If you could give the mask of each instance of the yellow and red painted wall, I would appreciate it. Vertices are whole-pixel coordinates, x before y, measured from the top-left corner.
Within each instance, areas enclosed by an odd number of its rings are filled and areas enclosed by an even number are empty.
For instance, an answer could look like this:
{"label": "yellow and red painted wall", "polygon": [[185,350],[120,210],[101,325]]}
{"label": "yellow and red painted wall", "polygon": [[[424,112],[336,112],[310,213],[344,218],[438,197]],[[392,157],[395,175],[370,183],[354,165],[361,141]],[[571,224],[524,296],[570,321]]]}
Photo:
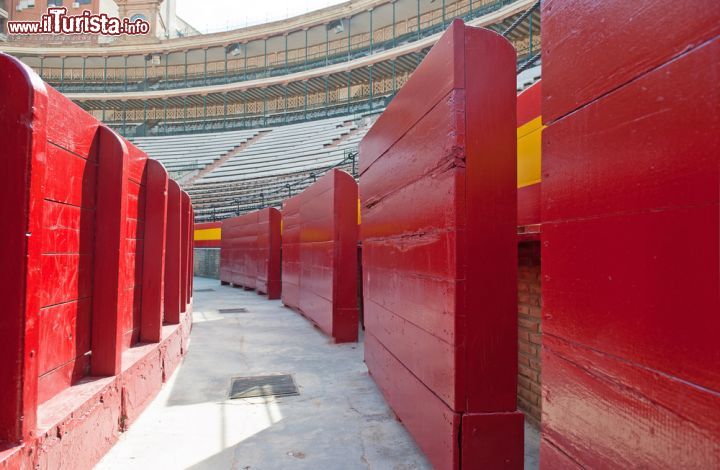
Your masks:
{"label": "yellow and red painted wall", "polygon": [[194,237],[194,246],[197,248],[220,248],[221,244],[221,222],[208,222],[206,223],[199,223],[195,224]]}

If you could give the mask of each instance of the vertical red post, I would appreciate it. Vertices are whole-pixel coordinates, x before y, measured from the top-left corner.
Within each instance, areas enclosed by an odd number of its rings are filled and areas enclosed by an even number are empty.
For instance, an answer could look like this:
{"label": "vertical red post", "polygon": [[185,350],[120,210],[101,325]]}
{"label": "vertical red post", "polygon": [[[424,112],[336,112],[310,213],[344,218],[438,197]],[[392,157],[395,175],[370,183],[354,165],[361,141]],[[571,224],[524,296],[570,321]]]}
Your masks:
{"label": "vertical red post", "polygon": [[99,134],[95,236],[93,304],[92,311],[92,345],[91,374],[98,376],[116,375],[121,369],[122,331],[119,315],[125,303],[127,206],[127,187],[128,151],[123,141],[107,127],[99,127]]}
{"label": "vertical red post", "polygon": [[257,292],[267,294],[268,299],[280,299],[282,283],[281,278],[281,212],[274,208],[267,208],[258,212],[256,231],[256,259],[257,271],[256,288]]}
{"label": "vertical red post", "polygon": [[144,245],[141,323],[140,337],[142,342],[159,342],[162,334],[165,263],[165,255],[168,197],[168,175],[162,164],[149,158],[146,165],[147,170]]}
{"label": "vertical red post", "polygon": [[165,249],[166,253],[165,258],[164,312],[164,321],[168,324],[176,324],[180,323],[181,299],[181,277],[182,255],[181,251],[182,199],[182,192],[179,186],[174,180],[170,180],[168,186],[167,221],[167,228]]}
{"label": "vertical red post", "polygon": [[0,388],[3,397],[0,401],[0,441],[17,442],[31,436],[36,427],[38,387],[38,366],[37,362],[38,340],[37,320],[40,301],[35,289],[41,284],[40,258],[42,238],[42,191],[46,146],[46,120],[48,99],[44,84],[20,62],[0,53],[0,89],[13,91],[4,95],[0,120],[0,140],[3,144],[3,154],[0,160],[3,182],[0,186],[0,215],[4,228],[0,233],[0,257],[2,264],[0,271],[0,297],[3,302],[3,313],[0,323]]}
{"label": "vertical red post", "polygon": [[180,277],[180,312],[186,312],[188,300],[188,286],[189,242],[190,212],[189,197],[186,192],[181,191],[181,243],[180,252],[181,256]]}
{"label": "vertical red post", "polygon": [[194,242],[195,224],[194,217],[195,219],[194,210],[190,200],[190,217],[189,240],[189,255],[190,257],[188,265],[188,277],[189,281],[188,296],[188,303],[192,302],[194,279]]}

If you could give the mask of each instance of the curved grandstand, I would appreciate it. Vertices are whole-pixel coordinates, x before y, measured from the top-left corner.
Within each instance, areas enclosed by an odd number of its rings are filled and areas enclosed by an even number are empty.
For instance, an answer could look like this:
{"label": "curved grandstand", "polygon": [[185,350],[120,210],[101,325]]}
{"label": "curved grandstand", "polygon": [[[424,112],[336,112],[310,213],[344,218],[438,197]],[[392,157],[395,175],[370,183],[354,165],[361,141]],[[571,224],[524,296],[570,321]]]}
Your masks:
{"label": "curved grandstand", "polygon": [[97,118],[113,127],[167,167],[193,197],[198,221],[216,220],[259,207],[279,204],[282,199],[301,190],[330,168],[343,168],[354,173],[357,144],[453,19],[462,18],[467,24],[489,28],[508,37],[518,52],[518,91],[540,78],[540,13],[538,0],[359,0],[340,4],[293,18],[231,31],[141,43],[118,41],[105,45],[53,46],[12,42],[2,48],[27,63],[44,79]]}

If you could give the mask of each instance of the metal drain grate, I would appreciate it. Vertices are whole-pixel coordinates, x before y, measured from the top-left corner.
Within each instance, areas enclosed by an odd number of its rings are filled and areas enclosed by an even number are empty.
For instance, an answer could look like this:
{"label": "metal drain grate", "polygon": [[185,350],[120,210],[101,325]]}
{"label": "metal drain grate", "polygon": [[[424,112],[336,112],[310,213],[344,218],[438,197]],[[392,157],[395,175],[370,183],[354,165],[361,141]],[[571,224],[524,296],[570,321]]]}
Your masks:
{"label": "metal drain grate", "polygon": [[224,309],[218,309],[219,313],[223,314],[240,313],[246,313],[249,311],[245,308],[228,308]]}
{"label": "metal drain grate", "polygon": [[236,399],[257,397],[274,396],[278,397],[300,395],[292,375],[270,375],[268,376],[242,377],[233,378],[231,384],[230,399]]}
{"label": "metal drain grate", "polygon": [[197,293],[202,292],[213,292],[216,290],[209,288],[206,288],[202,289],[196,289],[193,291]]}

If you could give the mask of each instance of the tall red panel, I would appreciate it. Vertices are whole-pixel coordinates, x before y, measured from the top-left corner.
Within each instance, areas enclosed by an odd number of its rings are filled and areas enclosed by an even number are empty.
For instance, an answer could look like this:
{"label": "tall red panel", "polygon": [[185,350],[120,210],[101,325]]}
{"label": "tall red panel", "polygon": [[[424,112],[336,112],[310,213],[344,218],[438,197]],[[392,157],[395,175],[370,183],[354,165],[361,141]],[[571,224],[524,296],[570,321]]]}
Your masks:
{"label": "tall red panel", "polygon": [[167,220],[165,278],[164,293],[164,321],[169,324],[176,324],[180,323],[181,297],[181,290],[182,244],[181,239],[182,207],[182,192],[178,184],[170,179],[168,186]]}
{"label": "tall red panel", "polygon": [[261,293],[267,294],[269,299],[279,299],[281,295],[280,262],[281,240],[280,241],[281,219],[280,212],[273,208],[269,208],[224,220],[222,224],[222,234],[220,268],[220,281],[225,284],[231,284],[249,289],[256,289]]}
{"label": "tall red panel", "polygon": [[161,337],[163,318],[163,307],[165,264],[165,250],[167,221],[168,175],[162,164],[153,160],[148,160],[147,167],[147,184],[145,218],[146,233],[144,238],[142,316],[140,336],[142,342],[159,342]]}
{"label": "tall red panel", "polygon": [[[358,236],[357,213],[358,186],[351,175],[339,170],[332,170],[304,191],[287,202],[286,209],[290,217],[290,232],[287,239],[283,238],[283,252],[290,254],[290,260],[287,264],[290,269],[287,273],[283,272],[284,282],[287,275],[289,285],[297,285],[298,292],[295,307],[337,342],[357,341],[358,331],[357,278],[357,242]],[[291,213],[294,206],[298,212]]]}
{"label": "tall red panel", "polygon": [[[543,298],[543,425],[541,466],[548,468],[563,466],[642,468],[720,468],[720,348],[715,332],[720,329],[720,244],[719,166],[720,120],[718,109],[720,62],[720,3],[704,0],[690,6],[666,1],[620,2],[550,1],[543,4],[543,46],[544,50],[543,115],[552,119],[543,134],[542,250]],[[602,25],[605,41],[590,44],[582,39]],[[657,31],[663,31],[663,41],[657,41]],[[626,16],[632,7],[633,22]],[[588,8],[573,8],[580,2]]]}
{"label": "tall red panel", "polygon": [[516,127],[515,52],[509,42],[493,32],[464,26],[456,20],[427,56],[360,144],[364,300],[367,366],[383,394],[436,468],[522,468],[523,416],[516,411],[517,351],[516,281],[517,274]]}
{"label": "tall red panel", "polygon": [[180,282],[181,312],[185,312],[187,307],[189,279],[188,273],[189,265],[189,251],[192,247],[190,240],[190,200],[189,195],[185,192],[181,190],[181,249]]}
{"label": "tall red panel", "polygon": [[300,201],[298,197],[292,197],[285,200],[282,207],[282,270],[281,274],[282,280],[282,300],[284,305],[294,309],[299,309],[300,293],[300,247],[299,243],[300,239]]}

